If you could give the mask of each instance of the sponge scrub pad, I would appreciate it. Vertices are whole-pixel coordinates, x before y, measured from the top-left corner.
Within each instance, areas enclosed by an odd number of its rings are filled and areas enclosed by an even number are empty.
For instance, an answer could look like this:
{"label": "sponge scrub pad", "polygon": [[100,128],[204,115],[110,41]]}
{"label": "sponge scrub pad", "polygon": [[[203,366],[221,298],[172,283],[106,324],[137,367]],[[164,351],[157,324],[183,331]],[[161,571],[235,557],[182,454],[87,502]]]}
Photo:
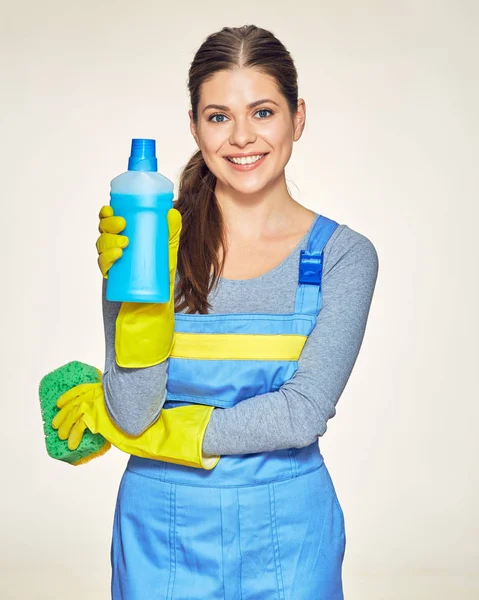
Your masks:
{"label": "sponge scrub pad", "polygon": [[47,453],[53,458],[75,465],[83,464],[105,453],[112,446],[101,434],[93,434],[86,428],[81,442],[76,450],[69,450],[67,440],[60,440],[56,431],[51,424],[59,409],[55,406],[59,397],[73,387],[86,383],[96,383],[101,381],[101,372],[93,366],[77,361],[72,361],[43,376],[39,386],[39,397],[44,429]]}

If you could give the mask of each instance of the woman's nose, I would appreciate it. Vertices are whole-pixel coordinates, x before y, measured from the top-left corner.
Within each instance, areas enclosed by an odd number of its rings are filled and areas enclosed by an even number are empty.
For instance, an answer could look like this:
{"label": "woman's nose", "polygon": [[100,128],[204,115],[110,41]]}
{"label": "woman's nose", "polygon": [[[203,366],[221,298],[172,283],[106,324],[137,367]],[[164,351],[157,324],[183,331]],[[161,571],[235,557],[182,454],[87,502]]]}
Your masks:
{"label": "woman's nose", "polygon": [[234,124],[231,133],[229,141],[231,145],[244,146],[250,142],[254,142],[256,138],[256,134],[253,126],[248,119],[237,119]]}

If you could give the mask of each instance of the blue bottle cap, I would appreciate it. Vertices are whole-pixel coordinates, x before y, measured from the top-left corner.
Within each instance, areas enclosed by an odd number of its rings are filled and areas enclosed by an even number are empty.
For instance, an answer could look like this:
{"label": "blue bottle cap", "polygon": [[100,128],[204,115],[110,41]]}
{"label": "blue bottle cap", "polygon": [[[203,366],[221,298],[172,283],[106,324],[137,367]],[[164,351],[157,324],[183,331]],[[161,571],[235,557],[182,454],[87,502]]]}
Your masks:
{"label": "blue bottle cap", "polygon": [[143,171],[156,172],[158,167],[157,165],[156,150],[156,143],[154,139],[132,139],[131,150],[131,154],[129,158],[128,167],[128,171]]}

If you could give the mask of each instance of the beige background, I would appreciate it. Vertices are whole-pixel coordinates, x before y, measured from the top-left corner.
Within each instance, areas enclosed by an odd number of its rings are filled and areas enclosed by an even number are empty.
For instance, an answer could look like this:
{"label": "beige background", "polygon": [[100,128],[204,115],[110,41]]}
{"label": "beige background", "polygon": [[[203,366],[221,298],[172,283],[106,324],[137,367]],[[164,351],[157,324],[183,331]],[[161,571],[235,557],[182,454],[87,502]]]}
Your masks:
{"label": "beige background", "polygon": [[477,30],[479,13],[477,2],[408,0],[400,2],[356,1],[223,3],[165,2],[78,2],[21,0],[3,4],[0,20],[2,280],[2,427],[1,564],[1,599],[108,599],[110,534],[117,487],[128,456],[116,450],[85,467],[76,468],[47,458],[36,390],[41,376],[73,358],[103,367],[104,346],[100,299],[101,277],[96,265],[97,212],[108,201],[109,179],[126,169],[131,137],[156,137],[160,171],[175,181],[195,146],[188,127],[187,71],[194,52],[208,34],[226,25],[256,24],[272,30],[291,51],[300,74],[300,95],[306,99],[308,124],[287,168],[291,191],[300,202],[367,235],[378,248],[380,272],[363,347],[335,416],[320,443],[346,516],[347,538],[344,578],[346,600],[478,599],[478,396],[474,370],[478,363],[477,274],[478,125]]}

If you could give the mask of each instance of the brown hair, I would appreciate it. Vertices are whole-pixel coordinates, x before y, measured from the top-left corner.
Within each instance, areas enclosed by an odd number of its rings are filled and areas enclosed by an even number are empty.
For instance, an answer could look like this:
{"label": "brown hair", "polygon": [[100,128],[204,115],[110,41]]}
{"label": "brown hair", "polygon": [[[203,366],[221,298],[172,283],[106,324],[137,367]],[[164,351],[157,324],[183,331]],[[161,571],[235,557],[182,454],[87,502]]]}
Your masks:
{"label": "brown hair", "polygon": [[[175,310],[179,312],[207,314],[209,309],[208,294],[216,285],[223,269],[224,260],[219,263],[218,252],[221,245],[224,258],[226,254],[223,219],[215,194],[216,177],[208,168],[199,149],[190,159],[180,177],[178,199],[175,205],[182,215],[182,229],[178,254],[178,280],[175,297]],[[189,69],[188,86],[194,122],[197,123],[201,85],[219,71],[247,67],[253,67],[274,78],[289,107],[292,116],[296,113],[298,96],[297,72],[292,57],[285,47],[270,31],[251,25],[237,28],[225,27],[218,32],[209,35],[197,51]]]}

